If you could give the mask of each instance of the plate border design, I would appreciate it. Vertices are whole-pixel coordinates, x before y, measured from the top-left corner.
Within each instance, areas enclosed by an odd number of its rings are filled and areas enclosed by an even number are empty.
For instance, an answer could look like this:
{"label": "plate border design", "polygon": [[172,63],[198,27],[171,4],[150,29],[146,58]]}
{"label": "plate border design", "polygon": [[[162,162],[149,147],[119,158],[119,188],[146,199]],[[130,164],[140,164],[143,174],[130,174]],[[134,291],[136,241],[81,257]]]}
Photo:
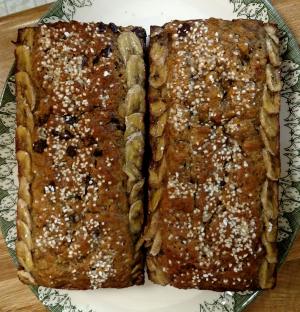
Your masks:
{"label": "plate border design", "polygon": [[[287,171],[282,173],[282,177],[280,181],[280,192],[281,196],[279,222],[279,262],[278,267],[283,263],[292,244],[295,239],[300,228],[300,150],[299,146],[300,142],[300,117],[300,95],[300,51],[297,41],[281,17],[268,0],[227,0],[232,6],[233,12],[240,18],[258,19],[264,21],[276,21],[281,31],[281,52],[283,60],[283,73],[284,89],[282,93],[282,105],[288,105],[288,111],[284,119],[284,125],[289,131],[289,145],[283,149],[282,156],[287,158],[288,167]],[[9,251],[15,265],[17,266],[14,243],[16,239],[16,226],[15,222],[17,187],[16,175],[17,169],[14,153],[15,109],[15,91],[14,66],[9,73],[0,100],[0,227]],[[261,291],[238,293],[228,291],[220,294],[219,298],[213,302],[203,301],[199,306],[199,312],[240,312],[248,305],[261,293]],[[92,310],[83,310],[73,305],[69,296],[62,291],[43,287],[31,286],[32,290],[37,297],[50,311],[59,312],[95,312]],[[58,0],[45,15],[41,18],[40,23],[49,23],[61,20],[68,21],[72,20],[77,10],[87,6],[92,6],[95,0]]]}

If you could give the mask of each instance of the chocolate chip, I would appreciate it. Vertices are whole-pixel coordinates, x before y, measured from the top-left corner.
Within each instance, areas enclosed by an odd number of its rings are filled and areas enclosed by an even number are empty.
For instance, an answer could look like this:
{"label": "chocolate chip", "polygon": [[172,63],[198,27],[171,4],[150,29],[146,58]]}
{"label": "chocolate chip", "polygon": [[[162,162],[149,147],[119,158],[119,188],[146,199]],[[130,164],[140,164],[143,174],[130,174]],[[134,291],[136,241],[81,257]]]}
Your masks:
{"label": "chocolate chip", "polygon": [[118,33],[119,31],[118,25],[117,27],[114,23],[109,23],[109,25],[108,25],[112,31],[114,33]]}
{"label": "chocolate chip", "polygon": [[73,124],[78,122],[78,118],[75,116],[66,115],[65,117],[64,115],[64,119],[67,124],[73,125]]}
{"label": "chocolate chip", "polygon": [[76,194],[75,197],[76,200],[82,200],[82,197],[78,194]]}
{"label": "chocolate chip", "polygon": [[223,179],[220,183],[220,186],[223,187],[224,187],[226,183],[225,182]]}
{"label": "chocolate chip", "polygon": [[111,117],[110,123],[114,124],[115,126],[118,130],[124,130],[124,125],[122,125],[120,121],[115,117]]}
{"label": "chocolate chip", "polygon": [[97,157],[101,157],[103,155],[103,151],[99,149],[95,149],[93,153],[93,156]]}
{"label": "chocolate chip", "polygon": [[141,27],[136,27],[132,30],[136,35],[137,37],[143,40],[147,39],[146,38],[146,33],[145,29],[144,29]]}
{"label": "chocolate chip", "polygon": [[102,23],[104,22],[100,22],[97,24],[98,28],[98,32],[101,33],[105,32],[106,28],[106,24]]}
{"label": "chocolate chip", "polygon": [[178,33],[179,37],[185,37],[190,29],[191,29],[191,25],[187,23],[183,23],[182,27],[180,29],[179,27]]}
{"label": "chocolate chip", "polygon": [[82,62],[81,67],[85,67],[88,63],[88,59],[87,56],[83,55],[82,60]]}
{"label": "chocolate chip", "polygon": [[70,147],[69,145],[66,151],[67,155],[71,157],[75,157],[77,154],[77,148],[74,146],[70,145]]}
{"label": "chocolate chip", "polygon": [[96,55],[94,59],[93,60],[93,65],[97,65],[98,64],[100,59],[99,55]]}
{"label": "chocolate chip", "polygon": [[86,139],[86,145],[89,146],[96,144],[97,144],[97,142],[95,138],[93,136],[89,135],[87,135],[85,141]]}
{"label": "chocolate chip", "polygon": [[100,53],[101,58],[102,57],[106,57],[105,58],[109,57],[112,52],[112,50],[111,46],[107,46],[107,47],[103,49]]}
{"label": "chocolate chip", "polygon": [[63,140],[68,140],[74,138],[74,135],[67,129],[64,131],[65,132],[60,134],[60,139]]}
{"label": "chocolate chip", "polygon": [[36,123],[38,127],[42,127],[46,122],[47,124],[48,118],[49,120],[49,115],[45,114],[47,115],[38,116]]}
{"label": "chocolate chip", "polygon": [[45,139],[41,139],[37,141],[36,141],[33,146],[33,150],[37,153],[42,153],[45,151],[43,150],[47,148],[47,141]]}
{"label": "chocolate chip", "polygon": [[52,129],[51,132],[51,134],[55,137],[59,136],[60,134],[60,132],[54,129]]}

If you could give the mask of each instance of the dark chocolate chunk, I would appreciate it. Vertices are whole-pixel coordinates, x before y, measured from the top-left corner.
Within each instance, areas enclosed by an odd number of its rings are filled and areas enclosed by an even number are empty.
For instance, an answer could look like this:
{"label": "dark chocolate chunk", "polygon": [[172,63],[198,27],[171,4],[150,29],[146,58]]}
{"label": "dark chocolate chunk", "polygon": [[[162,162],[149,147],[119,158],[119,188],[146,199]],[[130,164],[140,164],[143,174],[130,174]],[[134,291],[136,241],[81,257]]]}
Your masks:
{"label": "dark chocolate chunk", "polygon": [[143,40],[147,39],[146,38],[146,33],[145,29],[144,29],[141,27],[136,27],[132,30],[137,36],[137,37]]}
{"label": "dark chocolate chunk", "polygon": [[67,124],[73,125],[73,124],[78,122],[78,118],[75,116],[66,115],[65,117],[64,115],[64,119]]}
{"label": "dark chocolate chunk", "polygon": [[89,136],[86,136],[85,141],[86,139],[86,145],[89,146],[96,144],[97,144],[97,142],[95,138],[91,135],[87,135]]}
{"label": "dark chocolate chunk", "polygon": [[67,129],[64,131],[65,132],[60,134],[60,139],[63,140],[68,140],[74,138],[74,135]]}
{"label": "dark chocolate chunk", "polygon": [[42,127],[46,122],[47,124],[48,118],[49,120],[49,115],[47,114],[41,116],[40,117],[39,115],[36,121],[36,123],[38,127]]}
{"label": "dark chocolate chunk", "polygon": [[51,134],[55,137],[59,136],[60,134],[60,132],[55,129],[52,129],[51,132]]}
{"label": "dark chocolate chunk", "polygon": [[114,23],[109,23],[109,25],[108,25],[112,31],[114,33],[118,33],[119,31],[118,25],[117,27]]}
{"label": "dark chocolate chunk", "polygon": [[93,65],[97,65],[98,64],[100,59],[99,55],[96,55],[93,60]]}
{"label": "dark chocolate chunk", "polygon": [[191,25],[187,23],[183,23],[181,28],[179,28],[178,33],[179,37],[185,37],[191,28]]}
{"label": "dark chocolate chunk", "polygon": [[102,33],[106,31],[106,24],[102,23],[104,22],[100,22],[97,24],[98,30],[99,31],[97,32]]}
{"label": "dark chocolate chunk", "polygon": [[87,56],[83,55],[82,60],[82,62],[81,67],[85,67],[88,63],[88,59]]}
{"label": "dark chocolate chunk", "polygon": [[47,141],[44,139],[40,139],[34,143],[33,146],[33,150],[37,153],[43,153],[44,151],[47,147]]}
{"label": "dark chocolate chunk", "polygon": [[103,151],[99,149],[95,149],[93,153],[93,156],[97,157],[101,157],[103,155]]}
{"label": "dark chocolate chunk", "polygon": [[67,155],[71,157],[75,157],[77,154],[77,148],[74,146],[70,145],[70,147],[69,145],[66,151]]}
{"label": "dark chocolate chunk", "polygon": [[107,47],[103,49],[100,53],[101,58],[102,57],[106,57],[105,58],[109,57],[112,52],[112,50],[111,46],[107,46]]}

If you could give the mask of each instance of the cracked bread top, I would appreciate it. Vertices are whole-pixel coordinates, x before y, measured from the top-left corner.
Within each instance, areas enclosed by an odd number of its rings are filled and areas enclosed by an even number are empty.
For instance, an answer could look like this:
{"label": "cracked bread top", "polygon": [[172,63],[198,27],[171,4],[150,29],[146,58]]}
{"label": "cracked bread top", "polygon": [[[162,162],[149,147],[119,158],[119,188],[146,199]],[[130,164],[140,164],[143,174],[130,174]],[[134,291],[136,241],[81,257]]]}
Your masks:
{"label": "cracked bread top", "polygon": [[143,262],[141,253],[134,247],[143,221],[142,189],[143,181],[141,170],[143,155],[143,115],[145,108],[145,96],[144,87],[145,71],[143,57],[145,34],[143,29],[134,27],[122,28],[113,24],[93,23],[59,23],[20,30],[16,51],[17,65],[17,120],[16,145],[19,168],[18,234],[17,255],[21,266],[18,277],[25,282],[49,287],[85,289],[89,288],[112,287],[118,288],[143,283]]}
{"label": "cracked bread top", "polygon": [[[278,198],[277,183],[280,165],[279,154],[279,126],[278,117],[281,85],[278,68],[280,61],[275,26],[256,21],[244,20],[226,21],[215,19],[191,21],[173,21],[161,27],[152,26],[150,42],[150,138],[152,153],[149,176],[150,192],[148,225],[145,232],[144,241],[149,250],[147,262],[150,279],[161,284],[170,284],[179,288],[196,288],[220,290],[240,290],[272,287],[274,283],[274,269],[276,261],[276,243]],[[261,202],[264,186],[268,189],[267,194],[269,207]]]}

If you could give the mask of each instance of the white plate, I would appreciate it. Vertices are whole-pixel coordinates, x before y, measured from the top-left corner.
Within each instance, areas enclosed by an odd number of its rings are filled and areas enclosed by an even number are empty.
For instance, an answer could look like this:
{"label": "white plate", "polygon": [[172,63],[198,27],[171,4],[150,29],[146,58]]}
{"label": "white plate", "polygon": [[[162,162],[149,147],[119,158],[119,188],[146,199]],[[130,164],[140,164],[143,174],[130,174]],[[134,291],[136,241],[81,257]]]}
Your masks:
{"label": "white plate", "polygon": [[[300,53],[291,34],[280,17],[268,2],[264,0],[170,0],[110,0],[106,1],[86,0],[59,0],[43,19],[42,22],[54,22],[60,20],[75,20],[88,22],[93,21],[113,22],[119,25],[137,25],[145,27],[149,33],[149,25],[161,25],[173,19],[194,19],[214,17],[227,19],[240,18],[256,18],[264,21],[275,20],[283,31],[281,40],[282,44],[282,55],[284,59],[284,90],[282,95],[281,134],[282,177],[281,182],[281,209],[279,227],[279,240],[280,260],[283,261],[295,237],[299,227],[295,221],[299,219],[298,203],[300,199],[299,186],[294,187],[293,182],[300,180],[300,175],[298,169],[299,157],[297,151],[300,146],[300,125],[297,118],[300,114],[297,104],[300,100],[300,91],[298,81],[300,73],[298,69],[300,62]],[[144,286],[137,286],[121,290],[109,289],[86,291],[69,291],[55,290],[42,287],[36,287],[32,289],[38,297],[51,311],[76,312],[148,312],[152,311],[159,312],[224,312],[241,311],[247,304],[255,298],[258,292],[250,292],[239,294],[230,292],[220,293],[209,291],[183,290],[155,285],[147,281]],[[4,159],[0,164],[0,224],[10,251],[15,260],[14,241],[16,237],[15,221],[16,182],[16,164],[13,152],[15,104],[14,91],[14,77],[12,72],[8,79],[5,90],[1,100],[0,119],[5,128],[0,126],[0,159]]]}

